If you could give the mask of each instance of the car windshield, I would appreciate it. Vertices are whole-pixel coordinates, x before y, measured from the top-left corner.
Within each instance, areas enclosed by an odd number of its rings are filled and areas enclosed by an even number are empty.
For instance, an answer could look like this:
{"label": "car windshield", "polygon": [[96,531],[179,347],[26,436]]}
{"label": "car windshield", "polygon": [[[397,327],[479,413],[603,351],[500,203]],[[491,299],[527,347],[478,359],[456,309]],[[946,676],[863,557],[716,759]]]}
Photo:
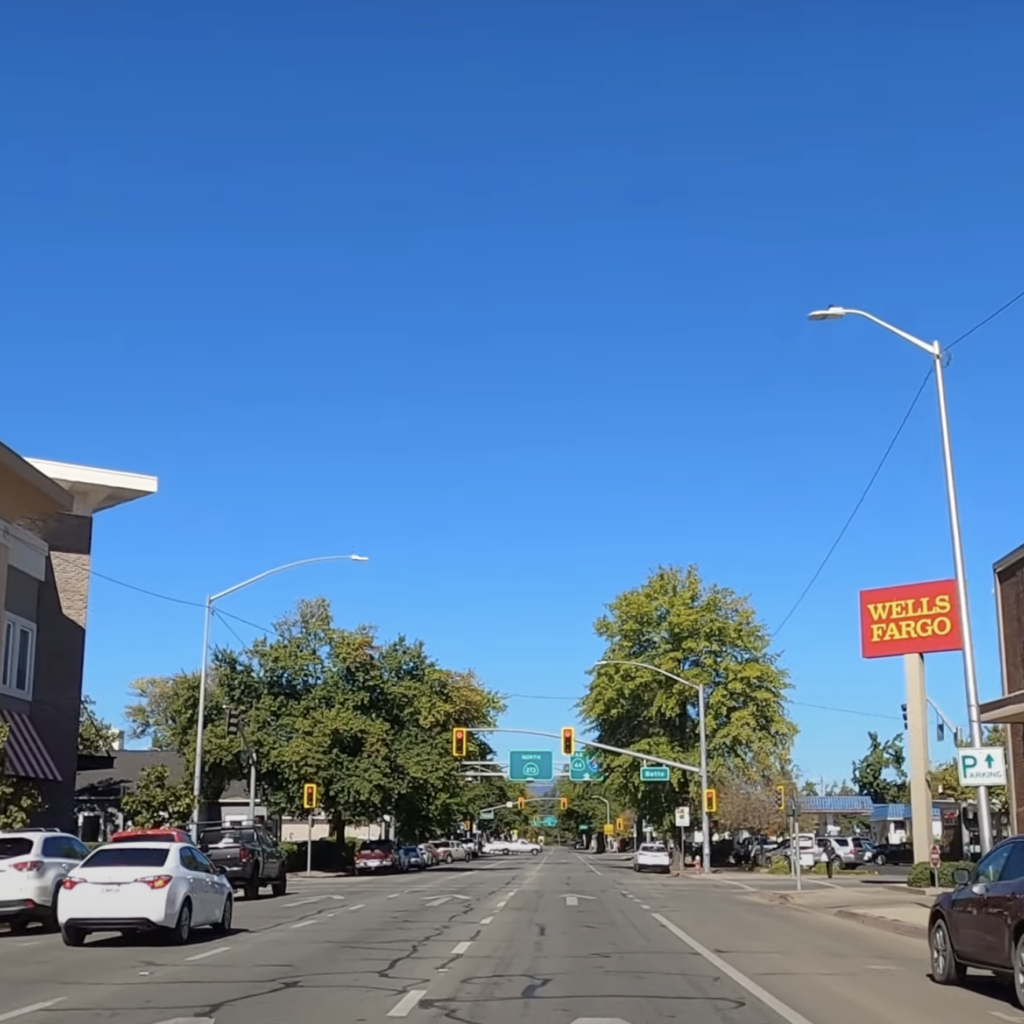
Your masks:
{"label": "car windshield", "polygon": [[142,847],[130,845],[126,847],[118,845],[103,847],[95,851],[81,864],[81,868],[137,867],[154,868],[165,866],[170,852],[167,848]]}
{"label": "car windshield", "polygon": [[31,853],[33,846],[33,840],[25,837],[0,837],[0,860],[23,856]]}

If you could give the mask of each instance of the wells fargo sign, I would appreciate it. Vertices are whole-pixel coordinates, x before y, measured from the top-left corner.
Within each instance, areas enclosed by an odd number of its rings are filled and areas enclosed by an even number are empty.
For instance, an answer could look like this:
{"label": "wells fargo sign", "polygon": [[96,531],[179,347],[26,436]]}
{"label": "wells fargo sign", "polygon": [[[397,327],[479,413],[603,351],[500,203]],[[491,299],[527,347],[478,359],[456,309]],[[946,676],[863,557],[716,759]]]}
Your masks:
{"label": "wells fargo sign", "polygon": [[864,591],[860,592],[862,652],[865,659],[915,653],[922,654],[963,649],[955,580],[944,580]]}

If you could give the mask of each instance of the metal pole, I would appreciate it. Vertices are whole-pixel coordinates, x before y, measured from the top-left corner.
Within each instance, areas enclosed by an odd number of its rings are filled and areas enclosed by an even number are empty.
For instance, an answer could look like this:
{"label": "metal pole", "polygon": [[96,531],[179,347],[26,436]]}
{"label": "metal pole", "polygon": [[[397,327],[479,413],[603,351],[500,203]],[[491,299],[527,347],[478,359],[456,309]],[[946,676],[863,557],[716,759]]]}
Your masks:
{"label": "metal pole", "polygon": [[[983,746],[973,642],[969,610],[956,487],[954,474],[944,381],[943,354],[936,341],[934,348],[937,390],[953,554],[962,636],[965,685],[972,744],[977,747]],[[992,829],[987,787],[977,787],[977,802],[979,838],[982,856],[990,851],[992,843]]]}
{"label": "metal pole", "polygon": [[700,766],[702,791],[702,871],[711,871],[711,850],[710,819],[707,809],[707,795],[708,787],[706,724],[704,687],[701,683],[698,687],[698,698],[700,741]]}
{"label": "metal pole", "polygon": [[313,833],[313,825],[314,815],[312,810],[309,815],[308,824],[307,861],[306,872],[307,877],[311,875],[312,865]]}
{"label": "metal pole", "polygon": [[256,790],[257,778],[257,767],[256,756],[254,752],[250,752],[249,794],[249,818],[251,822],[255,823]]}
{"label": "metal pole", "polygon": [[198,840],[202,778],[203,740],[205,723],[205,711],[207,680],[208,648],[212,614],[212,598],[208,596],[205,603],[204,620],[204,632],[197,716],[193,792],[193,838]]}

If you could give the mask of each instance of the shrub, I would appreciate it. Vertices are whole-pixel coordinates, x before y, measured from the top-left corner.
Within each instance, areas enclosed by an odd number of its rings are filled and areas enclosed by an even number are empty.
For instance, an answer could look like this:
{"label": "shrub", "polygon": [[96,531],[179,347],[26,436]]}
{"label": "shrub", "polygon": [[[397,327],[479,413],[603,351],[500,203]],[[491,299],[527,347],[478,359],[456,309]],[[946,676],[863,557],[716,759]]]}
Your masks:
{"label": "shrub", "polygon": [[[908,873],[907,880],[907,886],[925,888],[930,887],[934,884],[932,867],[926,862],[920,862],[914,864]],[[940,887],[950,888],[954,886],[953,874],[955,870],[960,869],[973,870],[975,865],[969,861],[950,861],[941,863],[938,872],[938,882]]]}
{"label": "shrub", "polygon": [[768,874],[779,875],[786,875],[790,874],[790,869],[788,861],[784,858],[780,856],[772,859],[768,869]]}

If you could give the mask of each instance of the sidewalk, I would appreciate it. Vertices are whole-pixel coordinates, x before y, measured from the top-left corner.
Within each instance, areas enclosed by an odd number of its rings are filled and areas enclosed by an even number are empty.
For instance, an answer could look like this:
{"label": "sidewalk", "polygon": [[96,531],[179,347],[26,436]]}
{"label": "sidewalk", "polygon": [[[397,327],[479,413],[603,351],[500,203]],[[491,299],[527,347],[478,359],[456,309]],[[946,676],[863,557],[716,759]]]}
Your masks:
{"label": "sidewalk", "polygon": [[841,889],[822,889],[782,893],[760,893],[751,896],[782,905],[818,913],[822,913],[915,938],[926,939],[931,906],[941,889],[907,891],[906,887],[873,885],[861,887],[845,887]]}

